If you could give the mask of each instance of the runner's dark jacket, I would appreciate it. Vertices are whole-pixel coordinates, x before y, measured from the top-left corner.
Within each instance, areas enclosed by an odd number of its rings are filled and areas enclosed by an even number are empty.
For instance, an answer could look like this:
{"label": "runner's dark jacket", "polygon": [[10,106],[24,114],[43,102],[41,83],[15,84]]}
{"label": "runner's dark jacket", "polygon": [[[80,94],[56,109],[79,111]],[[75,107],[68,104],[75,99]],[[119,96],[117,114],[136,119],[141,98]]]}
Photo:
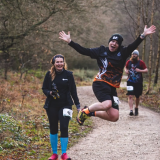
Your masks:
{"label": "runner's dark jacket", "polygon": [[[68,79],[68,84],[67,101],[65,103],[66,106],[72,106],[74,104],[76,105],[76,107],[80,106],[79,99],[78,99],[76,87],[74,79],[72,72],[65,70],[63,70],[62,74],[61,72],[61,77],[65,78],[63,79]],[[50,94],[50,92],[52,89],[52,82],[51,78],[50,71],[48,71],[45,76],[42,88],[43,92],[46,96],[47,97],[45,103],[44,108],[46,109],[51,106],[50,105],[51,100],[53,100],[53,98]],[[57,77],[60,75],[56,75]],[[73,101],[72,99],[73,97]],[[74,99],[74,103],[73,102]],[[77,109],[79,109],[78,107]]]}
{"label": "runner's dark jacket", "polygon": [[135,41],[126,47],[122,46],[120,46],[118,50],[114,52],[110,52],[108,47],[102,46],[101,46],[97,48],[85,48],[76,43],[72,41],[68,44],[74,49],[81,54],[85,55],[97,60],[97,63],[99,67],[99,72],[95,78],[94,77],[94,81],[102,81],[116,88],[119,88],[123,72],[123,69],[125,65],[125,63],[128,57],[132,55],[131,54],[138,46],[142,41],[142,40],[139,36]]}

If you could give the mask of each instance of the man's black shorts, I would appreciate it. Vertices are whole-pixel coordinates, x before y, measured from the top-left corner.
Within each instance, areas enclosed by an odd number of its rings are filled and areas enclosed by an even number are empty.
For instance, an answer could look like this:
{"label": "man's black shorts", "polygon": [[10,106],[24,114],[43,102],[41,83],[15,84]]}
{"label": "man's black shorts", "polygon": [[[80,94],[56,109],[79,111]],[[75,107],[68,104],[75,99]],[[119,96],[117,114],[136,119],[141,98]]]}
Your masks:
{"label": "man's black shorts", "polygon": [[127,81],[127,86],[133,86],[133,91],[128,91],[126,95],[135,95],[136,98],[139,98],[140,95],[142,95],[143,88],[143,84],[141,83],[134,83]]}
{"label": "man's black shorts", "polygon": [[[114,96],[118,97],[117,96],[116,88],[115,88],[104,82],[99,81],[95,81],[95,83],[94,81],[92,85],[93,91],[94,93],[99,102],[102,102],[107,100],[111,100],[113,105],[113,96]],[[116,107],[112,107],[114,108],[118,110],[120,109]]]}

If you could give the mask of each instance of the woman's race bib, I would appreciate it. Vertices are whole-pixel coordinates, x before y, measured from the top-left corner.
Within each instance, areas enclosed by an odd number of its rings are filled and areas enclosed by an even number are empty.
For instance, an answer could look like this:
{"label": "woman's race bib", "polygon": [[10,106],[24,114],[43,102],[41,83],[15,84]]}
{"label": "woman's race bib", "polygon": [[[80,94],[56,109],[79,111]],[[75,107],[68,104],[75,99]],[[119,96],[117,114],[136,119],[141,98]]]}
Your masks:
{"label": "woman's race bib", "polygon": [[73,111],[71,109],[65,108],[63,110],[63,116],[65,117],[66,116],[71,118],[69,119],[72,119],[72,115]]}

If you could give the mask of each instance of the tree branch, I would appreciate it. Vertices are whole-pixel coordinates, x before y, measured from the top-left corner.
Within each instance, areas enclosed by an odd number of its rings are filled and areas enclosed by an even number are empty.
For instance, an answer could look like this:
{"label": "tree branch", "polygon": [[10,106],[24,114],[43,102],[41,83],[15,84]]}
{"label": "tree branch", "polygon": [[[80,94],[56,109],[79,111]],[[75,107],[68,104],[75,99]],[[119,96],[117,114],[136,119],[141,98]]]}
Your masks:
{"label": "tree branch", "polygon": [[18,35],[12,36],[10,36],[0,35],[0,39],[4,39],[2,40],[7,39],[16,39],[23,38],[28,35],[30,31],[34,30],[34,29],[42,24],[48,20],[51,16],[57,12],[59,12],[54,10],[48,15],[48,16],[41,21],[35,24],[28,29],[23,33]]}

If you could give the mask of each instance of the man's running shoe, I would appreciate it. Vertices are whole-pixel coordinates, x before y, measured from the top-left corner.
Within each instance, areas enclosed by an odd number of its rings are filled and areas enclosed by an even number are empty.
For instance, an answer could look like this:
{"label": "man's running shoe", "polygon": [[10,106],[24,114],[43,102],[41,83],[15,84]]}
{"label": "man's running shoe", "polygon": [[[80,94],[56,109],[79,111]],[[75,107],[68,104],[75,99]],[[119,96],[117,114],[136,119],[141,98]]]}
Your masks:
{"label": "man's running shoe", "polygon": [[52,154],[52,156],[47,160],[58,160],[58,155],[56,154]]}
{"label": "man's running shoe", "polygon": [[61,160],[70,160],[72,159],[68,157],[67,153],[63,153],[61,156]]}
{"label": "man's running shoe", "polygon": [[[83,125],[84,121],[88,118],[90,117],[82,110],[86,109],[84,108],[81,110],[80,110],[78,114],[76,120],[77,118],[77,123],[78,121],[79,125]],[[85,107],[86,107],[86,106],[85,105]]]}

